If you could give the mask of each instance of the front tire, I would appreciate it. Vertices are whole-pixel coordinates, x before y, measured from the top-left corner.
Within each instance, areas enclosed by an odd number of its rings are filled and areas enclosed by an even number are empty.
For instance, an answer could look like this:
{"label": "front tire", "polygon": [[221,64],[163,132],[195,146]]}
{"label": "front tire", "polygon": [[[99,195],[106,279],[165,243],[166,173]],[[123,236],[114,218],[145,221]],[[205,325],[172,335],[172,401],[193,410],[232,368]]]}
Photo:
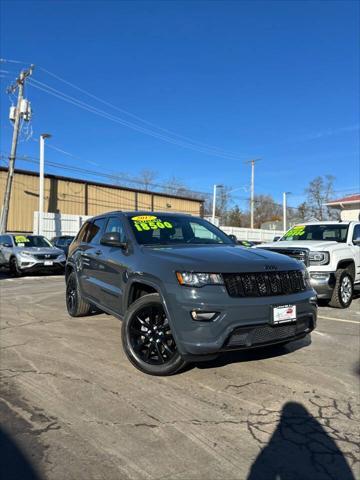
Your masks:
{"label": "front tire", "polygon": [[9,266],[11,275],[15,277],[20,277],[22,276],[22,272],[20,268],[19,267],[16,257],[11,257]]}
{"label": "front tire", "polygon": [[348,270],[344,269],[338,269],[335,275],[336,281],[334,290],[329,305],[336,308],[348,308],[352,302],[353,292],[353,280]]}
{"label": "front tire", "polygon": [[78,317],[85,316],[89,314],[91,310],[91,304],[84,299],[81,294],[80,291],[76,273],[73,270],[69,275],[66,281],[66,304],[69,315],[73,317]]}
{"label": "front tire", "polygon": [[129,308],[125,316],[122,326],[122,342],[124,350],[129,360],[136,368],[145,373],[158,376],[166,376],[175,374],[184,368],[186,364],[177,349],[175,341],[171,331],[168,319],[159,294],[156,293],[143,296],[134,302]]}

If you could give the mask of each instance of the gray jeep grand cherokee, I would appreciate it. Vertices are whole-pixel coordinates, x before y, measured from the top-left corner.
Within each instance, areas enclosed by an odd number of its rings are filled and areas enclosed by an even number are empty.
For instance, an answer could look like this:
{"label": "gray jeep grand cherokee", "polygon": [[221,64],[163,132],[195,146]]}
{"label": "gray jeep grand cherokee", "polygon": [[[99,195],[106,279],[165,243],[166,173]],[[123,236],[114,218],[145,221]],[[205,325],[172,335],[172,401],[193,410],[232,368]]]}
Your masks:
{"label": "gray jeep grand cherokee", "polygon": [[124,350],[130,361],[141,371],[155,375],[169,375],[178,372],[188,362],[213,358],[223,351],[254,348],[277,343],[284,343],[303,337],[315,328],[317,315],[316,296],[309,283],[307,271],[301,263],[284,255],[238,246],[223,232],[205,220],[190,215],[149,212],[112,212],[94,218],[84,224],[70,247],[66,270],[66,301],[69,314],[75,317],[89,314],[94,307],[122,319],[122,341]]}

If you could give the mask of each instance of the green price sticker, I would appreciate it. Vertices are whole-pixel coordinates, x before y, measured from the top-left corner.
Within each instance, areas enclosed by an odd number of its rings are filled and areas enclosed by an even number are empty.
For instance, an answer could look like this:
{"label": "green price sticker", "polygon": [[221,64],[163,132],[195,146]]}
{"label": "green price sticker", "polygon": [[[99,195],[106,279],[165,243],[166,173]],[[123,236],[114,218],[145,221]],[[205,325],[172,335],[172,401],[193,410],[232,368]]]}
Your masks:
{"label": "green price sticker", "polygon": [[289,230],[284,236],[286,238],[292,237],[299,236],[303,235],[305,230],[305,226],[303,225],[298,225]]}
{"label": "green price sticker", "polygon": [[169,229],[173,228],[173,225],[169,222],[166,221],[164,222],[154,216],[148,216],[144,215],[142,216],[132,217],[133,222],[134,220],[134,225],[135,227],[139,232],[144,231],[154,230],[167,228]]}

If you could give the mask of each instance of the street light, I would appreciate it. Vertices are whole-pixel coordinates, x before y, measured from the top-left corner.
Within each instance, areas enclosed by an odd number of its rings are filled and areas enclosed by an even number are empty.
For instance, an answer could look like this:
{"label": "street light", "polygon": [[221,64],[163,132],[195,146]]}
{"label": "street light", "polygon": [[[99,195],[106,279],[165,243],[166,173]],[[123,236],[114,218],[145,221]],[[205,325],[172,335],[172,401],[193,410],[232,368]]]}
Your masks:
{"label": "street light", "polygon": [[50,138],[52,135],[45,133],[40,135],[40,154],[39,177],[39,207],[38,230],[38,234],[41,235],[43,234],[43,222],[44,200],[44,162],[45,140],[46,138]]}
{"label": "street light", "polygon": [[215,224],[215,220],[216,202],[216,194],[217,188],[221,188],[224,186],[220,184],[214,184],[213,197],[213,201],[212,218],[212,223]]}
{"label": "street light", "polygon": [[286,232],[287,228],[287,195],[291,194],[291,192],[283,192],[283,231]]}

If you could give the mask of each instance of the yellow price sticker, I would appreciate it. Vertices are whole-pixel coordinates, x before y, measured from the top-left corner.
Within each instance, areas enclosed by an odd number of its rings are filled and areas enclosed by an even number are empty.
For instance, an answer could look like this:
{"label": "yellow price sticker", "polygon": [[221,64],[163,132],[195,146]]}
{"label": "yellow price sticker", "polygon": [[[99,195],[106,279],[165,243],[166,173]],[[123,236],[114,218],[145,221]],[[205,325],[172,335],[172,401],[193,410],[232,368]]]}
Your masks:
{"label": "yellow price sticker", "polygon": [[147,222],[152,221],[157,219],[157,217],[156,216],[146,215],[140,215],[142,216],[138,216],[132,217],[133,222],[134,221],[141,222]]}
{"label": "yellow price sticker", "polygon": [[18,243],[25,243],[30,241],[27,237],[23,236],[15,236],[15,242]]}

